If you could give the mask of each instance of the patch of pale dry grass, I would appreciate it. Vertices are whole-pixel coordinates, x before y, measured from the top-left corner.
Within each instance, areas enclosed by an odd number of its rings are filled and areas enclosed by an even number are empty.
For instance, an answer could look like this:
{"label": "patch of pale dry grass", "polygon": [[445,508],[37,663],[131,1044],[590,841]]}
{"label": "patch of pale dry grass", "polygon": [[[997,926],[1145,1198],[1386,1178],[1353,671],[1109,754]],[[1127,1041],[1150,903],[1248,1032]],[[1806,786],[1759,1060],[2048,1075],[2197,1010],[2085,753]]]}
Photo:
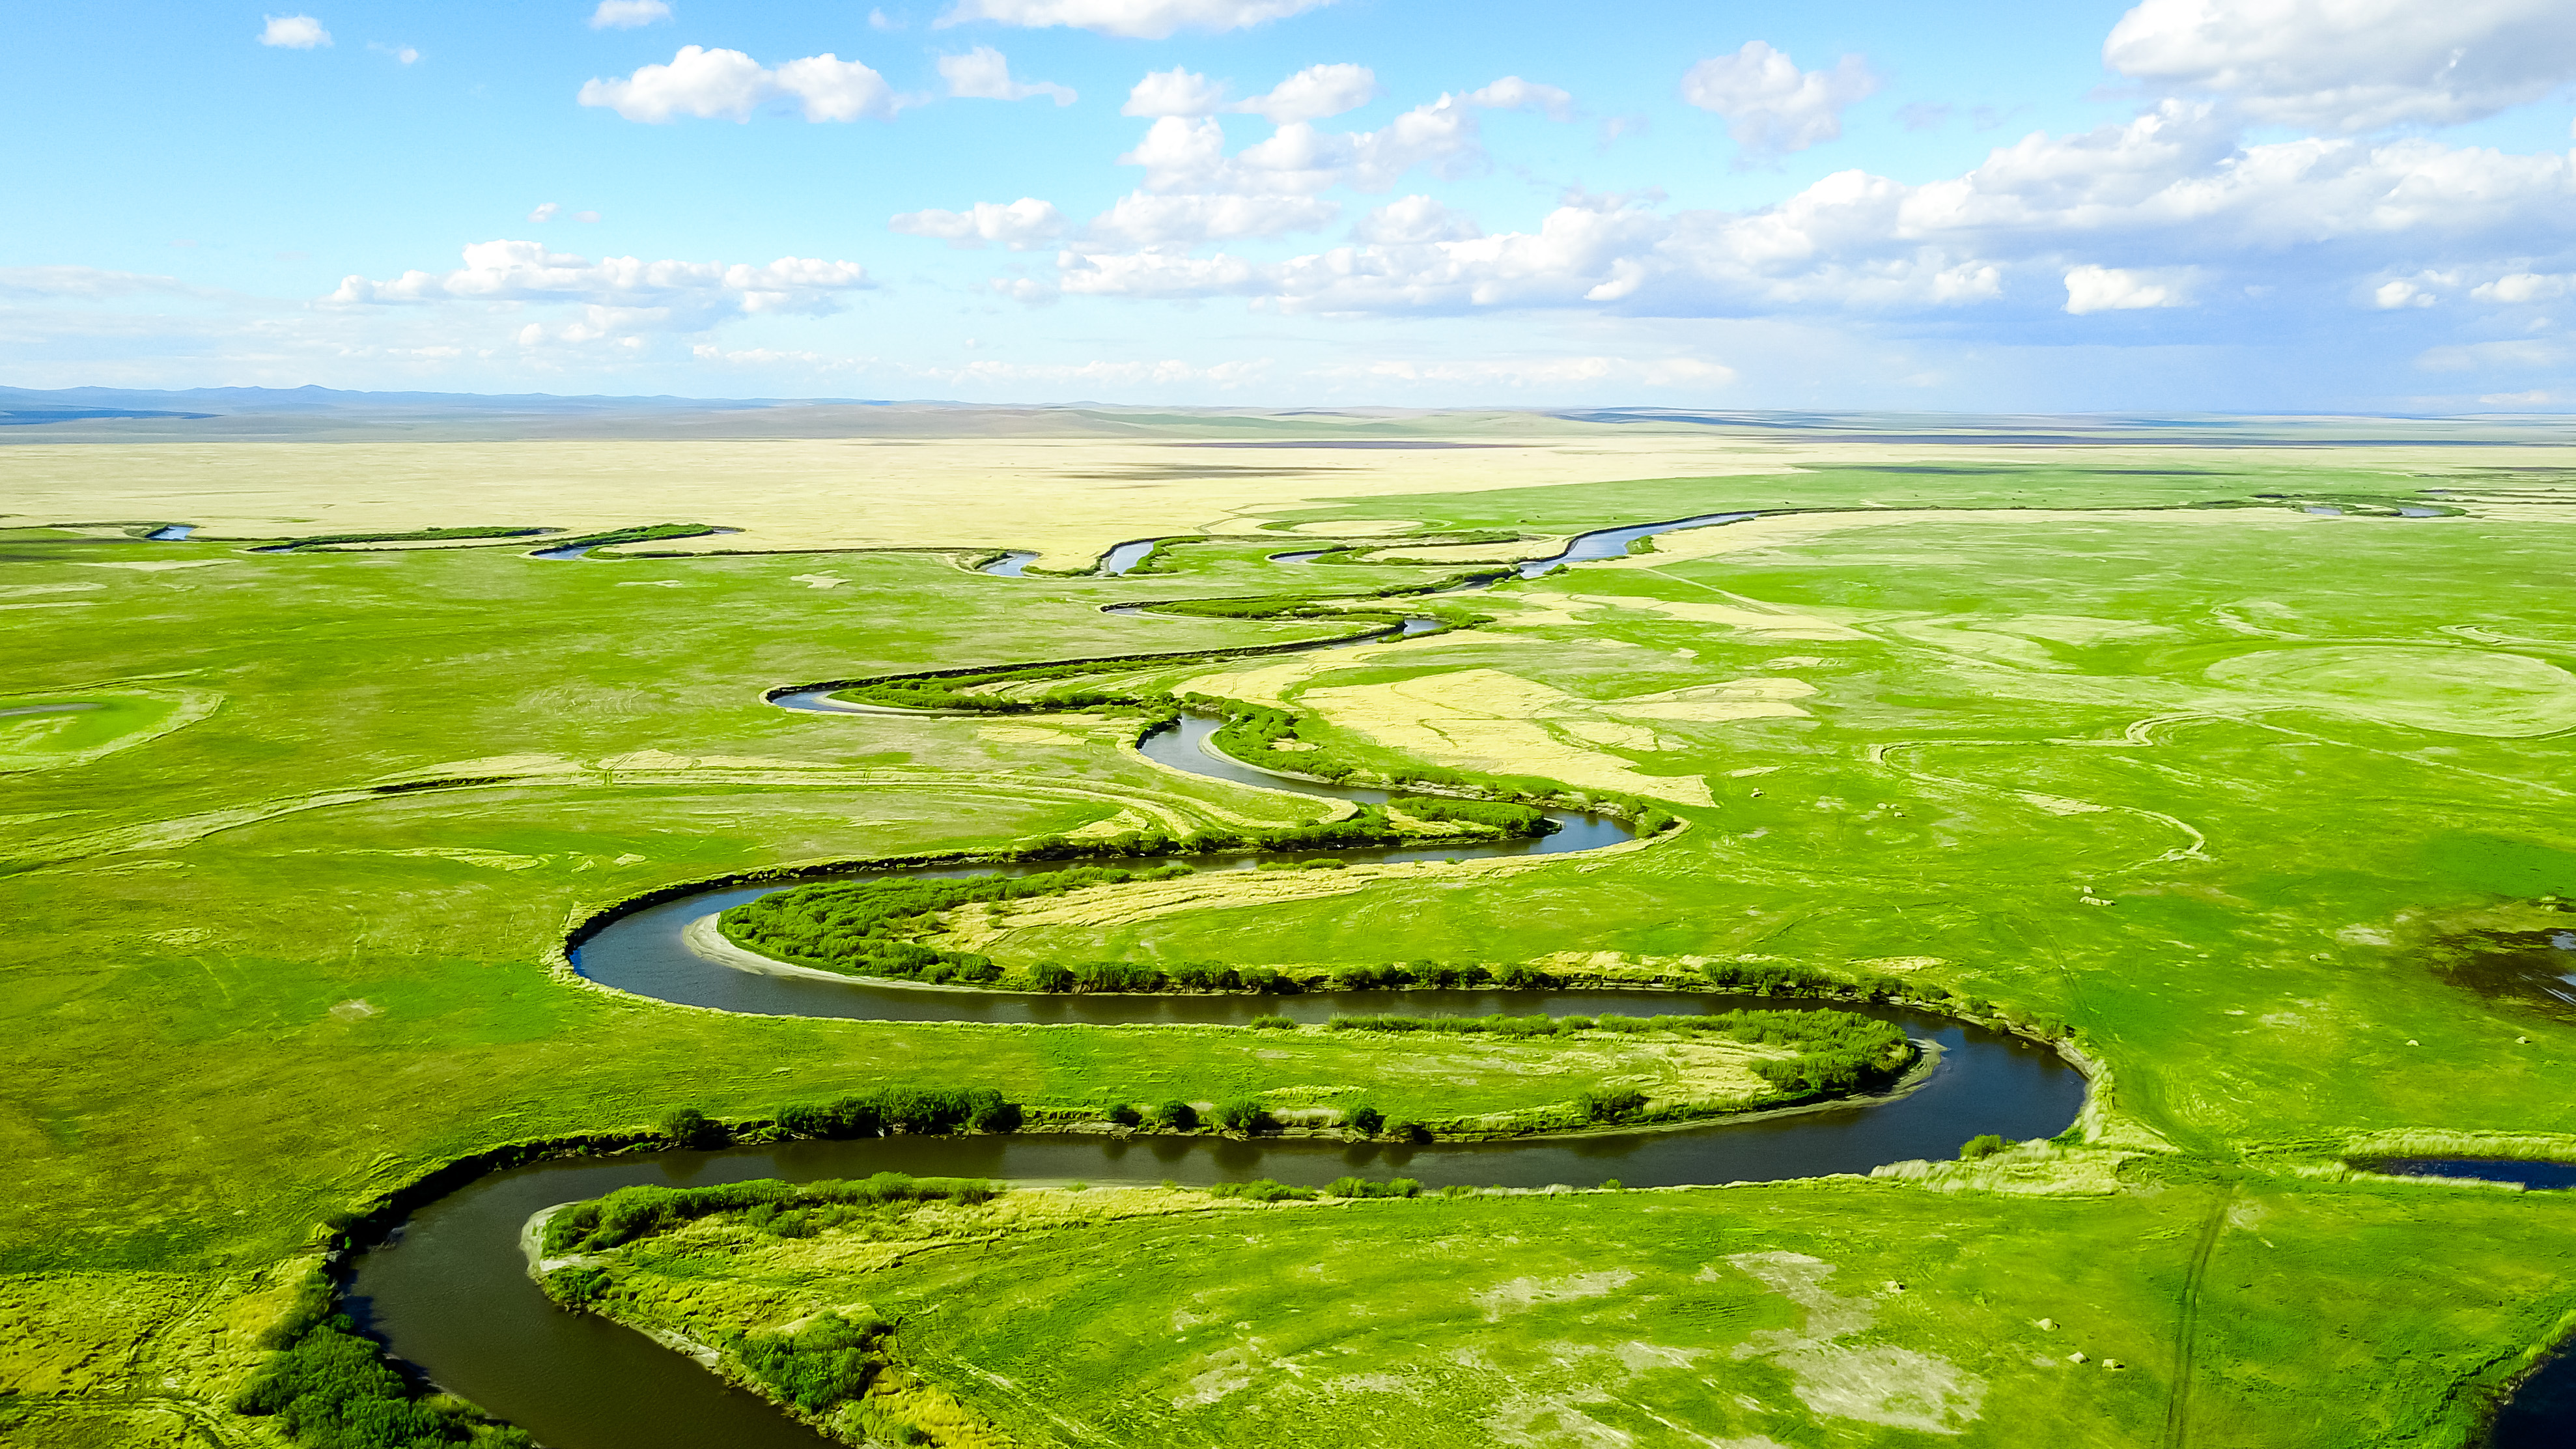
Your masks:
{"label": "patch of pale dry grass", "polygon": [[1789,701],[1815,692],[1800,680],[1779,677],[1725,682],[1612,701],[1587,700],[1542,683],[1494,669],[1470,669],[1384,684],[1306,689],[1298,703],[1385,745],[1444,766],[1492,773],[1540,775],[1584,789],[1605,789],[1705,806],[1714,802],[1703,777],[1650,775],[1607,748],[1654,754],[1670,744],[1635,720],[1706,722],[1800,716],[1806,712]]}
{"label": "patch of pale dry grass", "polygon": [[[1084,569],[1113,542],[1145,536],[1248,531],[1277,515],[1335,500],[1681,476],[1717,476],[1778,471],[1730,440],[1681,434],[1606,438],[1564,429],[1507,447],[1460,450],[1258,449],[1174,478],[1175,448],[1161,441],[1037,438],[231,442],[12,446],[12,504],[0,527],[102,517],[179,518],[197,524],[201,537],[254,538],[482,525],[548,526],[578,533],[653,522],[700,522],[740,529],[739,535],[646,545],[656,549],[748,551],[833,548],[1036,549],[1038,569]],[[1406,519],[1299,524],[1298,538],[1381,538],[1417,526]]]}

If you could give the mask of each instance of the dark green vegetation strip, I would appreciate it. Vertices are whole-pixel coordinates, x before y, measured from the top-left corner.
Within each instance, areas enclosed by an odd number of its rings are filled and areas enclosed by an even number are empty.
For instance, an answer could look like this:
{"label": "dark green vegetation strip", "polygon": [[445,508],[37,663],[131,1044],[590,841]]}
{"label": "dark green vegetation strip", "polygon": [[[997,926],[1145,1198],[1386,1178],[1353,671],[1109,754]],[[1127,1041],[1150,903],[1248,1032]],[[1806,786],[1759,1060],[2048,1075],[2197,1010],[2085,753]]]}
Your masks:
{"label": "dark green vegetation strip", "polygon": [[1915,1060],[1915,1049],[1899,1026],[1855,1013],[1820,1008],[1789,1011],[1741,1010],[1705,1015],[1518,1017],[1499,1015],[1480,1017],[1346,1016],[1329,1019],[1328,1030],[1488,1034],[1526,1039],[1543,1036],[1568,1037],[1584,1032],[1723,1035],[1743,1044],[1792,1048],[1793,1057],[1756,1059],[1747,1065],[1778,1091],[1798,1097],[1871,1089],[1895,1080]]}
{"label": "dark green vegetation strip", "polygon": [[[600,1199],[575,1205],[547,1219],[544,1250],[550,1256],[600,1251],[654,1235],[680,1223],[721,1212],[746,1211],[753,1225],[772,1228],[783,1236],[797,1236],[850,1221],[861,1209],[939,1200],[979,1204],[997,1191],[992,1184],[974,1179],[920,1178],[889,1172],[858,1180],[832,1180],[795,1184],[767,1179],[697,1188],[669,1188],[645,1185],[622,1188]],[[564,1279],[567,1288],[590,1279]],[[547,1280],[554,1285],[562,1271]]]}
{"label": "dark green vegetation strip", "polygon": [[359,532],[304,536],[288,540],[265,551],[287,552],[350,544],[489,539],[496,540],[531,538],[548,534],[551,530],[530,526],[517,526],[436,528],[397,532]]}
{"label": "dark green vegetation strip", "polygon": [[[595,549],[631,543],[711,535],[723,531],[712,526],[700,524],[665,523],[661,524],[630,526],[566,538],[547,540],[547,549],[586,547]],[[630,557],[653,557],[658,555],[638,554]]]}

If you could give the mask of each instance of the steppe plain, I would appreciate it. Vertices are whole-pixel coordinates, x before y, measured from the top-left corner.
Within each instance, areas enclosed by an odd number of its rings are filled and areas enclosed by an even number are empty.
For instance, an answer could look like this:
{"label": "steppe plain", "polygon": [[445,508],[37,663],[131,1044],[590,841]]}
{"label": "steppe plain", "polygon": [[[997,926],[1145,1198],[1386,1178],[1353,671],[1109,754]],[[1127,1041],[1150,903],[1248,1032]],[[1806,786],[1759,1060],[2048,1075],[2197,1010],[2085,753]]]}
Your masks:
{"label": "steppe plain", "polygon": [[[1131,600],[1359,594],[1552,551],[1581,530],[1724,511],[1768,514],[1461,597],[1474,627],[1330,653],[1103,671],[1120,688],[1180,688],[1298,711],[1304,736],[1371,767],[1537,777],[1654,800],[1687,828],[1596,859],[1246,875],[1221,887],[1115,886],[1020,911],[978,943],[1000,960],[1058,956],[1305,966],[1426,958],[1644,971],[1729,959],[1904,975],[1995,1021],[2061,1024],[2096,1074],[2086,1114],[2057,1142],[1864,1177],[1686,1190],[1256,1204],[1153,1189],[1030,1188],[893,1227],[977,1250],[871,1252],[866,1232],[783,1240],[710,1218],[617,1260],[628,1320],[710,1339],[857,1303],[898,1322],[905,1369],[957,1409],[932,1429],[959,1443],[2455,1445],[2473,1440],[2497,1394],[2576,1325],[2576,1204],[2568,1195],[2391,1179],[2350,1166],[2408,1152],[2576,1160],[2576,1026],[2562,898],[2574,897],[2576,468],[2561,447],[2436,424],[1800,428],[1534,417],[917,412],[833,425],[855,436],[202,437],[7,446],[0,721],[11,1055],[0,1133],[20,1176],[0,1234],[0,1434],[34,1443],[284,1443],[277,1421],[228,1410],[339,1223],[446,1162],[513,1142],[648,1129],[675,1105],[736,1122],[872,1085],[966,1081],[1042,1108],[1362,1089],[1392,1117],[1537,1109],[1655,1066],[1636,1048],[1543,1056],[1319,1031],[930,1024],[735,1016],[610,993],[563,968],[566,930],[639,893],[781,865],[986,848],[1075,831],[1313,820],[1314,802],[1173,774],[1134,754],[1132,718],[1060,711],[977,718],[794,715],[764,689],[911,670],[1283,643],[1330,621],[1103,614]],[[543,538],[249,551],[291,538],[506,526],[588,532],[668,522],[737,530],[532,560]],[[1129,578],[1076,575],[1113,543],[1188,537]],[[1357,561],[1289,569],[1268,554],[1346,542]],[[1024,579],[971,571],[1004,548],[1040,555]]]}

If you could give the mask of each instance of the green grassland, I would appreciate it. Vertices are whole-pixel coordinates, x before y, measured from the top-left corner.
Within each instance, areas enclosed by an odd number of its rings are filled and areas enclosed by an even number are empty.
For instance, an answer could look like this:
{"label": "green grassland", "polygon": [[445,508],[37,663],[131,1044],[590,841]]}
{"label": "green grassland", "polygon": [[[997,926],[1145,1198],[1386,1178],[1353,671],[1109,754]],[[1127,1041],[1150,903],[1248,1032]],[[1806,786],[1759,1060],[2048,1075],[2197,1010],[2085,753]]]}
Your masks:
{"label": "green grassland", "polygon": [[[1355,1365],[1485,1354],[1422,1403],[1452,1406],[1432,1443],[1505,1409],[1531,1442],[1588,1442],[1585,1416],[1646,1435],[1642,1410],[1552,1390],[1663,1309],[1553,1306],[1509,1333],[1459,1313],[1451,1268],[1498,1282],[1624,1270],[1675,1290],[1730,1254],[1804,1253],[1851,1299],[1881,1279],[1919,1280],[1867,1335],[1990,1385],[1970,1436],[2063,1415],[2069,1442],[2152,1443],[2165,1433],[2189,1245],[2227,1181],[2236,1212],[2201,1283],[2189,1443],[2460,1443],[2490,1387],[2576,1308],[2563,1205],[2547,1199],[2370,1183],[2306,1183],[2277,1175],[2371,1132],[2561,1134],[2576,1120],[2576,1013],[2441,965],[2475,932],[2518,934],[2566,920],[2538,897],[2575,894],[2576,541],[2547,481],[2446,476],[2466,514],[2430,519],[2317,517],[2300,500],[2387,497],[2426,480],[2319,454],[2312,464],[2162,452],[2130,471],[1850,469],[1281,506],[1277,521],[1405,519],[1447,529],[1561,532],[1739,507],[1960,511],[1696,553],[1677,535],[1652,552],[1459,600],[1485,627],[1352,652],[1279,686],[1307,737],[1378,770],[1447,764],[1371,694],[1488,671],[1567,704],[1499,751],[1459,746],[1488,772],[1547,775],[1569,762],[1643,783],[1690,827],[1644,848],[1530,868],[1354,873],[1313,892],[1080,921],[1031,916],[979,948],[1004,961],[1125,957],[1309,965],[1569,956],[1895,964],[1915,978],[2071,1024],[2110,1076],[2107,1138],[2180,1154],[2080,1202],[1837,1182],[1701,1193],[1265,1209],[1258,1245],[1207,1237],[1203,1218],[1010,1239],[1024,1272],[1080,1280],[1054,1330],[1010,1313],[1012,1272],[956,1276],[937,1254],[867,1292],[879,1305],[950,1304],[935,1330],[905,1329],[918,1364],[969,1365],[1063,1394],[1125,1443],[1206,1442],[1173,1344],[1147,1344],[1113,1262],[1184,1261],[1245,1297],[1226,1322],[1353,1315]],[[1314,802],[1173,775],[1124,748],[1135,721],[1059,713],[988,719],[794,715],[762,703],[765,688],[984,663],[1211,649],[1332,632],[1313,621],[1102,615],[1132,598],[1367,590],[1449,571],[1371,564],[1285,571],[1230,542],[1166,549],[1154,578],[987,578],[931,554],[537,561],[510,548],[257,555],[215,544],[0,540],[11,665],[1,706],[99,701],[96,711],[0,717],[0,877],[14,1072],[0,1085],[0,1140],[20,1175],[0,1223],[0,1428],[45,1442],[266,1441],[221,1408],[334,1215],[495,1144],[636,1127],[688,1103],[720,1118],[886,1083],[990,1085],[1039,1106],[1201,1099],[1323,1085],[1396,1116],[1510,1112],[1649,1067],[1482,1042],[1213,1028],[970,1027],[740,1017],[637,1000],[567,980],[549,959],[570,924],[643,891],[783,864],[1000,847],[1101,824],[1306,824]],[[1695,1435],[1906,1436],[1806,1419],[1790,1350],[1732,1357],[1757,1332],[1807,1332],[1788,1300],[1740,1271],[1670,1329],[1678,1362],[1732,1364],[1755,1408],[1639,1357],[1633,1399]],[[1241,1421],[1392,1440],[1434,1409],[1302,1389],[1294,1352],[1239,1352],[1213,1401],[1271,1406]],[[2015,1320],[2081,1324],[2130,1367],[2117,1380],[2014,1367]],[[1787,713],[1623,713],[1622,703],[1736,681],[1796,681]],[[958,1367],[953,1392],[1032,1443],[1049,1429]],[[1117,677],[1215,691],[1268,661],[1125,671]],[[1098,1328],[1097,1347],[1036,1379],[1034,1363]],[[2293,1441],[2264,1437],[2274,1412],[2307,1406]],[[2512,481],[2531,497],[2480,506],[2476,493]]]}
{"label": "green grassland", "polygon": [[1915,1185],[1848,1179],[1760,1187],[1244,1205],[1185,1190],[1022,1191],[983,1208],[875,1214],[810,1236],[784,1237],[738,1213],[700,1220],[586,1260],[608,1275],[599,1306],[619,1320],[709,1343],[792,1326],[826,1309],[890,1321],[895,1369],[874,1396],[888,1410],[962,1402],[986,1421],[939,1434],[943,1442],[1244,1444],[1819,1444],[2130,1445],[2169,1442],[2310,1446],[2456,1444],[2475,1423],[2477,1401],[2459,1386],[2494,1383],[2520,1362],[2491,1346],[2553,1331],[2549,1300],[2576,1267],[2576,1205],[2541,1196],[2468,1189],[2398,1198],[2365,1188],[2132,1162],[2114,1190],[2071,1196],[1928,1192]]}

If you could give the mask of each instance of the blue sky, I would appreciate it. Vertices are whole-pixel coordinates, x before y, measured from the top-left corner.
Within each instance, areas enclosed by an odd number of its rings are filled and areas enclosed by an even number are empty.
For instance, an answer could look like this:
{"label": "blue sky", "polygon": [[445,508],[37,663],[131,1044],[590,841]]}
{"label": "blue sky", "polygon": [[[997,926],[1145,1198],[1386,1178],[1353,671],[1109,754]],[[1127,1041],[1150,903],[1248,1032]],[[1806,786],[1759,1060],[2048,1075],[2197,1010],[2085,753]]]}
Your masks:
{"label": "blue sky", "polygon": [[12,159],[0,255],[0,382],[24,386],[322,385],[361,388],[1180,403],[2288,411],[2557,411],[2576,407],[2576,7],[2559,0],[2147,0],[2141,4],[1551,4],[1365,0],[933,0],[923,3],[321,4],[309,10],[185,4],[26,7],[0,78]]}

